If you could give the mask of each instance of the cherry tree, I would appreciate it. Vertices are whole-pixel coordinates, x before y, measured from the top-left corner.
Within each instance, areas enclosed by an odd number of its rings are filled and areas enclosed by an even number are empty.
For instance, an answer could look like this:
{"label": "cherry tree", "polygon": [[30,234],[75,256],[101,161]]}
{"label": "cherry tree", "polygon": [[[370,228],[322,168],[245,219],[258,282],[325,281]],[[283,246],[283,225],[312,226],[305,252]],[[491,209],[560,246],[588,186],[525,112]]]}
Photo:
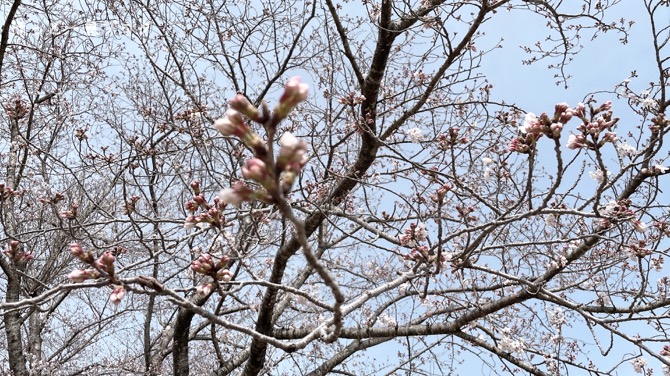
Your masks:
{"label": "cherry tree", "polygon": [[[15,375],[92,374],[179,375],[493,373],[563,374],[572,373],[670,372],[670,345],[667,341],[670,278],[664,265],[670,233],[667,187],[669,119],[668,1],[644,0],[641,14],[617,20],[618,1],[491,0],[447,1],[176,1],[12,1],[0,6],[1,216],[2,372]],[[596,46],[605,32],[627,43],[632,28],[644,26],[653,47],[647,59],[654,62],[651,82],[640,82],[637,71],[614,87],[595,87],[572,104],[559,96],[548,109],[498,99],[485,69],[497,48],[511,48],[488,26],[508,12],[546,23],[537,43],[523,47],[529,64],[546,64],[558,85],[570,85],[570,69],[589,39]]]}

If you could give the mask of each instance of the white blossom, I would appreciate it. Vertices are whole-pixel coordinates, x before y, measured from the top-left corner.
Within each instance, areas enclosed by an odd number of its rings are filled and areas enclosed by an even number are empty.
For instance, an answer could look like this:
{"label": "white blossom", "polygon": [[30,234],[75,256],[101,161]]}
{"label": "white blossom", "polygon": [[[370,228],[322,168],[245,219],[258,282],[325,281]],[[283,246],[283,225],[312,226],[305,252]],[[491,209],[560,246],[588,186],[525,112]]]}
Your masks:
{"label": "white blossom", "polygon": [[549,214],[544,217],[545,224],[550,227],[554,227],[554,229],[557,225],[557,219],[556,215],[552,214]]}
{"label": "white blossom", "polygon": [[522,339],[515,339],[510,336],[509,332],[510,332],[509,328],[503,329],[503,334],[502,338],[499,342],[499,346],[502,351],[515,353],[521,354],[526,350],[526,346]]}
{"label": "white blossom", "polygon": [[384,315],[379,316],[379,322],[383,324],[390,327],[395,327],[397,324],[396,320],[394,318],[387,314],[382,314]]}
{"label": "white blossom", "polygon": [[537,118],[535,114],[530,112],[525,115],[524,119],[523,124],[522,126],[519,126],[519,130],[523,133],[527,133],[527,129],[531,127],[533,123],[537,121]]}
{"label": "white blossom", "polygon": [[617,202],[615,201],[610,201],[606,207],[601,210],[602,214],[606,216],[608,216],[612,214],[616,209],[619,206]]}
{"label": "white blossom", "polygon": [[560,327],[561,326],[567,322],[564,315],[564,311],[559,307],[557,307],[553,310],[547,310],[547,314],[549,321],[552,325],[556,327]]}
{"label": "white blossom", "polygon": [[423,139],[423,135],[422,130],[416,127],[406,131],[405,134],[410,138],[411,142],[416,143],[420,143]]}
{"label": "white blossom", "polygon": [[[604,176],[605,176],[602,170],[598,169],[594,170],[596,171],[589,172],[589,176],[593,179],[600,184],[602,184],[604,180]],[[611,172],[609,171],[607,171],[607,176],[611,176]]]}
{"label": "white blossom", "polygon": [[625,142],[624,142],[617,144],[616,148],[619,156],[622,160],[625,157],[632,158],[637,154],[637,150],[631,145]]}
{"label": "white blossom", "polygon": [[652,108],[656,107],[656,100],[652,98],[646,98],[642,100],[642,107],[649,110],[650,109],[654,109]]}
{"label": "white blossom", "polygon": [[643,373],[643,370],[647,363],[646,359],[642,357],[638,357],[636,358],[631,360],[630,362],[634,368],[635,372],[638,373]]}
{"label": "white blossom", "polygon": [[653,168],[655,173],[659,174],[663,174],[667,173],[670,168],[660,165],[654,165],[654,167]]}

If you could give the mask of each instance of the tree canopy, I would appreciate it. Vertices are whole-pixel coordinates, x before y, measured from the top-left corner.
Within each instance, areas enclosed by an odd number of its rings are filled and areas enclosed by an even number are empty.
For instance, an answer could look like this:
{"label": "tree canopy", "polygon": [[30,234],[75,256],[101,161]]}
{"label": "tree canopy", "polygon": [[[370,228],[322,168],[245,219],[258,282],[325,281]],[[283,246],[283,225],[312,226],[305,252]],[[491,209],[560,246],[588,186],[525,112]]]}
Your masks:
{"label": "tree canopy", "polygon": [[[0,5],[0,244],[1,373],[15,375],[294,375],[561,374],[670,373],[670,275],[664,265],[670,247],[669,134],[670,26],[668,0],[639,0],[640,13],[624,19],[612,17],[621,1],[501,0],[355,0],[269,1],[9,0]],[[497,97],[485,67],[504,63],[491,58],[495,50],[514,48],[489,26],[508,12],[543,22],[544,29],[531,31],[536,43],[522,46],[528,64],[541,64],[561,88],[570,84],[570,63],[588,48],[609,48],[598,44],[603,34],[616,35],[622,44],[643,42],[629,39],[633,27],[644,27],[653,72],[643,72],[652,82],[640,82],[637,70],[615,87],[593,87],[574,103],[554,97],[550,108],[534,108]],[[509,71],[531,95],[543,95],[512,63]]]}

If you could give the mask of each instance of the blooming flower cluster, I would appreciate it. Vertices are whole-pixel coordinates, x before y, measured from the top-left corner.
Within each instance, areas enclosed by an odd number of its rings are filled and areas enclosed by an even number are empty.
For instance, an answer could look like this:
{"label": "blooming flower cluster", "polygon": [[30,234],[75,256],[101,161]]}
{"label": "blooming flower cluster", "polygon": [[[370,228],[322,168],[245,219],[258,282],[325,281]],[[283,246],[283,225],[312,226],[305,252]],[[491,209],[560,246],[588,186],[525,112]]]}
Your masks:
{"label": "blooming flower cluster", "polygon": [[620,142],[616,147],[619,158],[623,159],[626,158],[632,159],[637,153],[637,150],[631,145],[630,145],[626,142]]}
{"label": "blooming flower cluster", "polygon": [[70,210],[66,210],[62,211],[59,213],[60,217],[65,219],[72,220],[76,218],[78,210],[78,203],[74,201],[71,205]]}
{"label": "blooming flower cluster", "polygon": [[557,307],[553,310],[547,309],[546,313],[549,320],[550,324],[558,329],[563,325],[567,323],[564,312],[560,307]]}
{"label": "blooming flower cluster", "polygon": [[[233,277],[233,273],[229,270],[227,268],[230,258],[225,255],[218,260],[218,262],[214,262],[214,260],[210,254],[201,254],[198,258],[191,263],[191,269],[196,273],[211,277],[215,281],[229,282]],[[196,287],[196,292],[199,296],[204,297],[208,296],[212,291],[214,287],[214,282],[205,282]]]}
{"label": "blooming flower cluster", "polygon": [[253,181],[259,184],[262,189],[255,190],[240,181],[230,188],[223,189],[219,195],[220,202],[224,204],[238,205],[246,201],[258,200],[271,203],[274,194],[287,193],[291,188],[300,172],[306,163],[307,144],[288,132],[284,133],[280,140],[280,151],[275,162],[263,140],[245,123],[244,116],[251,120],[261,124],[265,129],[270,137],[268,142],[272,142],[278,123],[285,119],[296,106],[307,99],[309,89],[307,84],[302,83],[299,77],[293,77],[286,83],[284,91],[276,108],[270,115],[264,103],[261,111],[242,95],[238,95],[229,102],[231,107],[222,119],[218,119],[214,124],[215,128],[225,136],[235,136],[241,139],[248,147],[254,151],[254,157],[248,160],[242,168],[242,174],[245,179]]}
{"label": "blooming flower cluster", "polygon": [[400,235],[399,238],[401,245],[408,247],[416,247],[419,243],[427,240],[428,233],[426,229],[426,225],[420,222],[418,225],[414,223],[410,223],[410,226],[404,230],[404,234]]}
{"label": "blooming flower cluster", "polygon": [[[91,268],[72,271],[67,277],[71,282],[80,283],[90,279],[97,279],[103,277],[107,277],[113,282],[117,282],[116,278],[114,264],[115,258],[111,251],[106,251],[96,259],[92,252],[88,251],[84,251],[79,243],[71,243],[70,248],[71,254],[86,264]],[[119,284],[115,284],[109,301],[116,305],[120,303],[125,294],[125,288]]]}
{"label": "blooming flower cluster", "polygon": [[417,127],[409,129],[405,132],[405,133],[412,143],[420,143],[423,139],[423,133],[421,129]]}
{"label": "blooming flower cluster", "polygon": [[[596,171],[589,172],[589,176],[593,179],[600,184],[602,184],[605,180],[605,174],[602,170],[598,169],[594,170]],[[607,174],[608,178],[611,174],[611,172],[607,170]]]}
{"label": "blooming flower cluster", "polygon": [[603,227],[610,227],[613,223],[624,220],[630,221],[636,231],[642,233],[646,232],[647,228],[647,225],[636,217],[635,213],[627,207],[631,203],[627,200],[622,200],[620,201],[611,201],[604,207],[600,209],[600,214],[606,217],[600,220],[600,225]]}
{"label": "blooming flower cluster", "polygon": [[644,367],[646,366],[647,362],[648,361],[644,358],[642,357],[633,358],[630,362],[634,369],[636,373],[644,373]]}
{"label": "blooming flower cluster", "polygon": [[633,259],[643,258],[647,256],[652,254],[651,250],[646,248],[646,240],[639,240],[628,245],[628,250],[629,256]]}
{"label": "blooming flower cluster", "polygon": [[504,328],[502,331],[503,334],[501,339],[498,343],[499,348],[503,351],[508,352],[514,353],[521,354],[525,351],[526,347],[525,343],[524,343],[523,339],[514,339],[511,333],[511,328]]}

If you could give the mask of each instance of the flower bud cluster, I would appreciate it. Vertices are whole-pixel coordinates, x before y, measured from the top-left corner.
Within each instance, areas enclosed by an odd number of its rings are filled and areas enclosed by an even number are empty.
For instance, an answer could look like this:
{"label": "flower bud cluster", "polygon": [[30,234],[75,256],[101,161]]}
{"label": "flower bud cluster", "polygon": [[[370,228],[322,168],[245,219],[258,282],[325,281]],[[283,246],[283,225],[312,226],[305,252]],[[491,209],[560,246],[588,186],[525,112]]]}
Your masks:
{"label": "flower bud cluster", "polygon": [[221,228],[226,224],[224,210],[227,203],[219,198],[219,196],[215,196],[212,203],[208,202],[200,189],[200,181],[194,180],[190,185],[194,194],[191,199],[184,203],[185,210],[191,213],[185,220],[184,227],[187,230],[191,230],[196,227],[204,227]]}
{"label": "flower bud cluster", "polygon": [[[214,260],[210,254],[201,254],[198,258],[191,263],[191,269],[196,273],[211,277],[215,281],[229,282],[233,277],[233,273],[227,268],[230,260],[228,256],[225,255],[220,258],[218,262],[214,262]],[[202,297],[208,296],[212,291],[215,285],[211,282],[206,282],[196,287],[196,293]]]}
{"label": "flower bud cluster", "polygon": [[[403,255],[404,260],[414,261],[419,263],[430,264],[437,262],[438,255],[426,245],[421,245],[411,249],[409,253]],[[449,259],[445,253],[440,256],[439,265],[444,263]]]}
{"label": "flower bud cluster", "polygon": [[435,203],[440,203],[444,201],[444,198],[449,191],[452,190],[452,186],[450,184],[446,183],[447,184],[444,184],[439,188],[437,190],[433,195],[432,193],[430,197]]}
{"label": "flower bud cluster", "polygon": [[140,197],[136,195],[133,195],[124,205],[123,209],[123,213],[126,215],[130,215],[136,211],[136,204],[140,199]]}
{"label": "flower bud cluster", "polygon": [[[428,233],[425,223],[417,223],[419,224],[410,223],[409,227],[405,229],[403,234],[399,236],[400,245],[411,248],[410,252],[403,255],[403,259],[418,262],[416,263],[431,264],[437,262],[438,255],[426,245],[421,243],[427,241]],[[442,254],[438,263],[441,264],[446,261],[446,255]]]}
{"label": "flower bud cluster", "polygon": [[72,243],[70,246],[70,250],[71,254],[83,262],[93,267],[93,269],[74,271],[67,277],[74,282],[81,282],[87,279],[95,279],[103,275],[113,278],[115,277],[114,264],[115,258],[112,252],[106,251],[96,259],[91,251],[85,252],[79,243]]}
{"label": "flower bud cluster", "polygon": [[524,153],[528,153],[533,150],[537,140],[544,136],[553,139],[559,139],[564,125],[572,119],[578,109],[571,109],[568,104],[563,102],[556,104],[553,116],[551,117],[545,112],[538,117],[532,113],[527,113],[524,118],[523,125],[519,126],[519,135],[508,143],[508,150],[513,152]]}
{"label": "flower bud cluster", "polygon": [[601,147],[607,143],[615,143],[618,139],[616,134],[612,130],[618,122],[619,118],[612,118],[612,114],[611,109],[612,105],[612,101],[607,101],[595,109],[589,102],[589,113],[587,117],[586,105],[581,103],[573,110],[573,114],[583,122],[576,129],[582,133],[574,135],[570,135],[566,148],[573,149],[585,148],[593,150]]}
{"label": "flower bud cluster", "polygon": [[[67,278],[74,283],[80,283],[89,280],[105,277],[109,278],[114,283],[119,283],[116,279],[114,262],[115,258],[113,251],[105,251],[96,259],[92,252],[84,250],[79,243],[71,243],[70,248],[71,254],[84,263],[92,268],[75,270],[68,274]],[[125,295],[125,288],[119,284],[115,284],[109,299],[111,303],[118,305]],[[121,247],[116,249],[123,250]]]}
{"label": "flower bud cluster", "polygon": [[66,210],[62,211],[59,213],[60,217],[65,219],[72,220],[76,218],[78,210],[78,203],[74,201],[71,205],[70,210]]}
{"label": "flower bud cluster", "polygon": [[3,182],[0,182],[0,201],[3,201],[13,196],[17,196],[21,193],[19,192],[14,190]]}
{"label": "flower bud cluster", "polygon": [[65,196],[61,193],[57,193],[52,197],[43,197],[39,198],[39,202],[43,204],[56,204],[61,201],[65,199]]}
{"label": "flower bud cluster", "polygon": [[[254,156],[246,161],[241,171],[244,178],[259,184],[262,189],[254,189],[241,182],[236,183],[233,187],[224,189],[219,193],[219,200],[224,204],[238,205],[247,201],[258,200],[266,202],[272,202],[272,195],[278,192],[287,193],[291,188],[300,172],[306,163],[307,143],[299,140],[290,133],[285,132],[280,141],[280,148],[276,163],[268,152],[270,149],[251,129],[244,121],[243,116],[251,120],[262,124],[268,133],[271,143],[279,122],[287,117],[290,112],[300,103],[306,100],[309,88],[307,84],[301,83],[300,77],[293,77],[286,83],[284,91],[277,106],[271,116],[267,114],[267,108],[264,102],[261,111],[251,104],[248,99],[239,94],[230,101],[231,109],[227,111],[225,117],[216,121],[215,126],[222,134],[237,136],[254,151]],[[187,223],[197,223],[197,217],[187,219]]]}
{"label": "flower bud cluster", "polygon": [[32,253],[22,251],[20,245],[19,241],[14,240],[9,242],[9,248],[2,251],[5,255],[16,263],[24,261],[31,261],[34,257]]}
{"label": "flower bud cluster", "polygon": [[437,147],[441,150],[448,150],[459,144],[465,144],[469,142],[469,138],[464,136],[459,135],[460,131],[460,127],[450,127],[447,134],[440,134],[437,138]]}
{"label": "flower bud cluster", "polygon": [[411,247],[416,247],[419,243],[427,240],[428,233],[425,224],[420,222],[418,225],[414,223],[410,223],[409,227],[405,229],[403,234],[399,236],[399,241],[402,246]]}

